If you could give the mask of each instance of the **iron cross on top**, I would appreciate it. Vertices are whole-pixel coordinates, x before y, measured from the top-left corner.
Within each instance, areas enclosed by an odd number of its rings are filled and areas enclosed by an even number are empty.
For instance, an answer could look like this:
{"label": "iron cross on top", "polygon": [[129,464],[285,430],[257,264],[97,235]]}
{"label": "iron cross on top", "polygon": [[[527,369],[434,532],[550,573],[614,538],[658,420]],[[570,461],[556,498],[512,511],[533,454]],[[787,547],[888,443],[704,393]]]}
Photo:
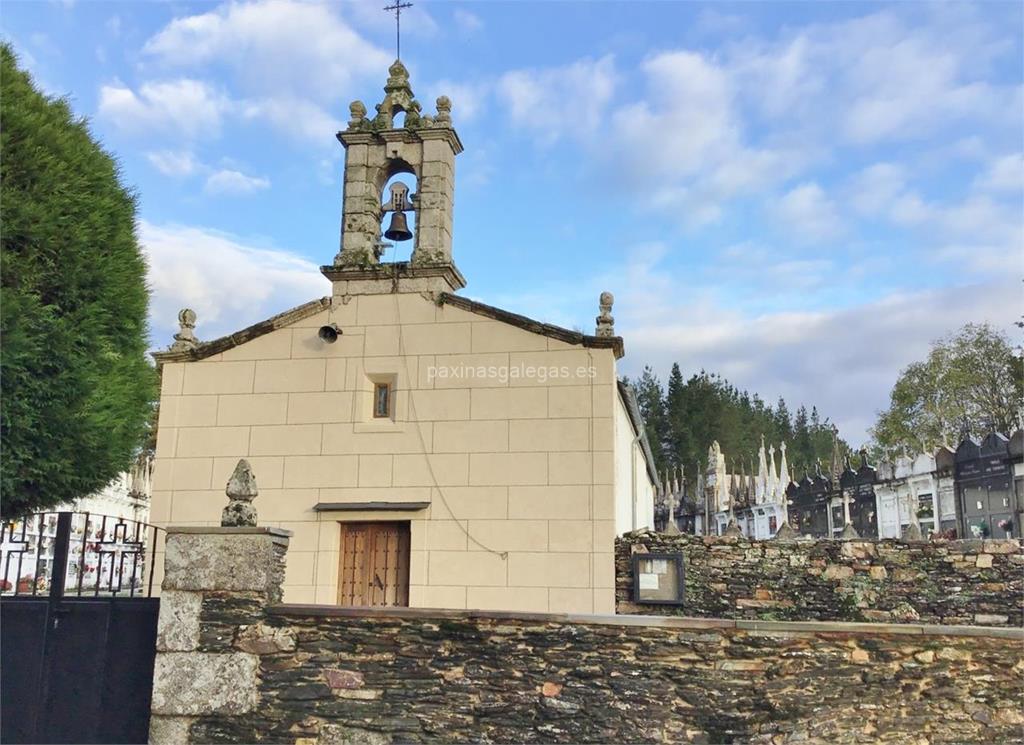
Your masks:
{"label": "iron cross on top", "polygon": [[412,7],[412,3],[397,0],[394,4],[385,7],[383,11],[388,12],[394,11],[396,22],[396,58],[400,60],[400,15],[402,10],[408,8]]}

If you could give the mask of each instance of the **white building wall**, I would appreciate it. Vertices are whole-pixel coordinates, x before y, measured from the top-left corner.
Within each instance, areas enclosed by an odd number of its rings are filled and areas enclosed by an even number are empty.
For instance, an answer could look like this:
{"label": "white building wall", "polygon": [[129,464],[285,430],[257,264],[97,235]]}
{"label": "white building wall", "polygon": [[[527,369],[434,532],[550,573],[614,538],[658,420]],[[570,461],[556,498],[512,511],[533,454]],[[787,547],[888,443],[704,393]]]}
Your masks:
{"label": "white building wall", "polygon": [[[633,453],[633,442],[636,437],[624,403],[621,396],[616,396],[616,404],[614,408],[614,428],[615,444],[614,449],[615,531],[618,536],[634,529],[632,498],[635,457]],[[646,470],[639,473],[646,482]]]}
{"label": "white building wall", "polygon": [[633,446],[632,454],[636,476],[636,487],[634,495],[636,505],[637,529],[654,529],[654,486],[648,474],[646,460],[641,446],[637,443]]}

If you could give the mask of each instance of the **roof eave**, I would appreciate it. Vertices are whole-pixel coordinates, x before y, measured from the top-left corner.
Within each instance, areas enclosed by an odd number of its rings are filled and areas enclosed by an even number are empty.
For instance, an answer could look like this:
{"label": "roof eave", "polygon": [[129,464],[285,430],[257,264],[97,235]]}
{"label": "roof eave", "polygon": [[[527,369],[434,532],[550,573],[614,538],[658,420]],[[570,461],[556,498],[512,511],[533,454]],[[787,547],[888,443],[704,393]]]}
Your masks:
{"label": "roof eave", "polygon": [[626,410],[631,422],[633,429],[638,435],[648,474],[653,484],[658,485],[658,474],[655,466],[653,452],[651,448],[633,387],[620,380],[617,383],[619,393],[626,405]]}
{"label": "roof eave", "polygon": [[454,294],[445,292],[440,294],[438,303],[449,305],[520,328],[526,331],[587,348],[612,349],[617,360],[624,356],[624,343],[622,337],[602,337],[588,335],[536,320]]}
{"label": "roof eave", "polygon": [[236,347],[328,309],[331,303],[331,297],[324,297],[296,307],[234,333],[208,342],[202,342],[194,349],[188,350],[153,352],[152,355],[158,366],[168,362],[193,362],[208,358]]}

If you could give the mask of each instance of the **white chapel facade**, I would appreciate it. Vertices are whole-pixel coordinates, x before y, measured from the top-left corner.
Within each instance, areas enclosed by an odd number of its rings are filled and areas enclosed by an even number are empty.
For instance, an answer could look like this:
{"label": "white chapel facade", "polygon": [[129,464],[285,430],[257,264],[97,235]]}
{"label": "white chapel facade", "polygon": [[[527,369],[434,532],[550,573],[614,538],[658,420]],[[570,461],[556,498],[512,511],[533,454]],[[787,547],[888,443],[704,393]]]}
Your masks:
{"label": "white chapel facade", "polygon": [[[435,115],[422,114],[401,62],[394,63],[375,118],[354,101],[348,128],[337,136],[346,149],[341,250],[323,272],[332,282],[332,293],[221,339],[201,343],[194,336],[195,313],[182,311],[182,327],[169,351],[156,354],[162,380],[151,521],[161,525],[219,525],[227,481],[240,458],[248,461],[256,478],[258,523],[292,530],[284,588],[284,602],[596,613],[614,613],[614,537],[629,530],[653,526],[654,470],[631,392],[616,379],[624,341],[614,333],[610,293],[602,294],[596,332],[590,336],[528,319],[457,295],[466,282],[451,257],[454,162],[463,147],[451,123],[449,99],[440,97]],[[382,222],[388,239],[414,239],[410,261],[381,263]]]}

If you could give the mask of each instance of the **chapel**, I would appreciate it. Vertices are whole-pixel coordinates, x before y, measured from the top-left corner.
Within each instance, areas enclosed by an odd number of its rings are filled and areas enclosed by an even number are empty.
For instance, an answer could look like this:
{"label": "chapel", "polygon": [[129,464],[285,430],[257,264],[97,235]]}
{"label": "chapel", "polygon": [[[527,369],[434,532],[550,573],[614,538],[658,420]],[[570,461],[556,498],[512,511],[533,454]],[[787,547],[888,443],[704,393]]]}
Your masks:
{"label": "chapel", "polygon": [[[611,293],[601,293],[594,334],[563,329],[459,295],[468,282],[456,265],[452,250],[456,160],[464,147],[453,125],[451,100],[441,95],[429,114],[414,95],[405,66],[396,59],[374,113],[359,101],[352,102],[347,128],[336,135],[345,152],[340,248],[321,272],[331,281],[332,292],[217,340],[198,339],[194,311],[180,312],[181,329],[167,351],[156,353],[161,387],[151,520],[158,525],[217,525],[221,519],[226,483],[242,458],[256,479],[258,523],[292,531],[284,587],[284,602],[363,606],[389,605],[614,614],[615,535],[653,525],[655,471],[633,391],[619,381],[617,364],[624,354],[624,340],[615,333]],[[412,247],[409,261],[384,261],[386,245],[409,241]]]}

